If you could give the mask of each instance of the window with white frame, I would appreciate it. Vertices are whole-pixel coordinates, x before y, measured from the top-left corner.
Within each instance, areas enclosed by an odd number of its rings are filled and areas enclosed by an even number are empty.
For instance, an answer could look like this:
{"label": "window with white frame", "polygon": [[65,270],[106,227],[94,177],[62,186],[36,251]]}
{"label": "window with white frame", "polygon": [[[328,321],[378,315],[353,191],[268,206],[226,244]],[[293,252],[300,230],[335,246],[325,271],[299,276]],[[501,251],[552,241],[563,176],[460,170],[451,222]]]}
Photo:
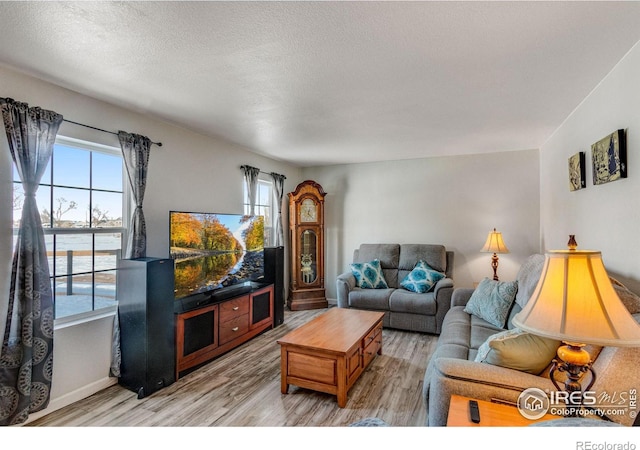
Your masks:
{"label": "window with white frame", "polygon": [[[272,180],[260,179],[258,181],[256,200],[254,211],[255,215],[260,215],[264,216],[265,245],[269,246],[274,244],[275,240],[274,230],[275,230],[274,222],[273,207],[274,201],[273,184]],[[250,208],[248,190],[245,182],[243,180],[244,192],[244,214],[247,215],[250,213]]]}
{"label": "window with white frame", "polygon": [[[124,232],[123,221],[123,161],[120,149],[62,137],[58,137],[48,166],[41,180],[36,197],[44,232],[54,298],[55,318],[86,315],[95,311],[116,306],[116,269],[121,253]],[[13,213],[14,249],[16,244],[24,197],[22,184],[14,166]]]}

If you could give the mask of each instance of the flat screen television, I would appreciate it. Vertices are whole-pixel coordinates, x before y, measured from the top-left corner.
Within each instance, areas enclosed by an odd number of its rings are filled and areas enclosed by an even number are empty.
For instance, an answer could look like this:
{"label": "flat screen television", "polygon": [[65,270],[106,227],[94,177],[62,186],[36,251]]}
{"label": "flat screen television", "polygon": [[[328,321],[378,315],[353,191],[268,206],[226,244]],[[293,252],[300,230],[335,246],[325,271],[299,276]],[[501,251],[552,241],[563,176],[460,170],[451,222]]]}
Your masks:
{"label": "flat screen television", "polygon": [[198,294],[210,294],[241,285],[247,285],[253,282],[261,282],[264,278],[264,216],[251,216],[232,214],[206,213],[170,211],[170,256],[174,261],[174,268],[175,300],[183,299]]}

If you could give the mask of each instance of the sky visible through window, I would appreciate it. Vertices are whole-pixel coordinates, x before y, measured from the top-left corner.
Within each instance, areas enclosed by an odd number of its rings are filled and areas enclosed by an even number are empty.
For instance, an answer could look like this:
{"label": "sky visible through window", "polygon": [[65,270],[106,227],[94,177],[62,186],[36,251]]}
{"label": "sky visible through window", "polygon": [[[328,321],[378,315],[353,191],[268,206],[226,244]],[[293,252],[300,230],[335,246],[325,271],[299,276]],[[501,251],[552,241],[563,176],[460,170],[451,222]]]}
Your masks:
{"label": "sky visible through window", "polygon": [[[91,221],[92,210],[94,219],[91,226],[122,226],[122,198],[123,178],[122,159],[119,154],[110,154],[97,151],[88,151],[56,143],[53,155],[41,180],[36,196],[38,208],[42,216],[46,217],[45,210],[51,213],[68,227],[87,227]],[[21,184],[16,184],[14,196],[14,223],[20,219],[24,195]],[[19,181],[20,177],[14,164],[14,180]],[[52,181],[51,170],[52,164],[54,168]],[[93,189],[92,199],[89,189]],[[50,202],[53,194],[53,206]]]}

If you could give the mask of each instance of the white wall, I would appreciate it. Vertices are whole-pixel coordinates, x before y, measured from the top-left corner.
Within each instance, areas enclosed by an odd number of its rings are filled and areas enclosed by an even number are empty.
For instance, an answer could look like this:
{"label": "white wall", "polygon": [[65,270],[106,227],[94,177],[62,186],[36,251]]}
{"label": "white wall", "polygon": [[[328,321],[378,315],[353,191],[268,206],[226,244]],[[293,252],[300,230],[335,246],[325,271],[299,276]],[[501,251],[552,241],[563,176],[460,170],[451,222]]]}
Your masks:
{"label": "white wall", "polygon": [[494,227],[503,233],[503,238],[511,253],[500,255],[498,274],[501,280],[513,280],[520,265],[527,256],[539,251],[539,156],[535,150],[469,156],[440,157],[375,163],[329,166],[303,169],[304,178],[312,179],[322,185],[327,194],[325,198],[326,232],[326,264],[327,296],[336,299],[335,280],[338,274],[348,270],[354,250],[362,243],[419,243],[442,244],[455,252],[454,275],[455,286],[472,287],[474,282],[494,275],[490,266],[491,254],[479,253],[488,234]]}
{"label": "white wall", "polygon": [[[636,292],[640,292],[640,266],[637,261],[640,250],[640,240],[638,232],[640,228],[640,78],[640,48],[637,44],[629,53],[578,107],[565,122],[541,148],[540,164],[541,206],[541,229],[544,249],[565,249],[569,234],[575,234],[579,248],[600,250],[607,269]],[[618,129],[627,129],[628,165],[628,178],[597,186],[593,184],[593,174],[591,164],[591,145]],[[587,187],[570,193],[568,186],[568,158],[579,151],[586,151],[586,171]]]}
{"label": "white wall", "polygon": [[[218,139],[203,136],[152,118],[142,110],[136,112],[120,108],[21,74],[0,66],[1,97],[8,97],[60,113],[67,119],[112,131],[124,130],[149,136],[154,141],[163,143],[162,147],[152,146],[144,208],[148,238],[147,256],[169,257],[169,210],[176,210],[231,213],[242,213],[243,176],[239,166],[246,164],[258,167],[265,172],[277,172],[286,176],[285,192],[292,191],[301,180],[299,167],[266,158]],[[109,315],[87,324],[56,328],[55,333],[52,404],[49,408],[62,406],[66,399],[75,400],[98,390],[114,380],[108,378],[111,332],[113,316]],[[8,293],[11,258],[11,161],[5,137],[0,139],[0,292]],[[58,134],[118,147],[117,137],[64,122]],[[0,304],[6,305],[7,295],[1,295]],[[283,209],[286,228],[286,204]]]}

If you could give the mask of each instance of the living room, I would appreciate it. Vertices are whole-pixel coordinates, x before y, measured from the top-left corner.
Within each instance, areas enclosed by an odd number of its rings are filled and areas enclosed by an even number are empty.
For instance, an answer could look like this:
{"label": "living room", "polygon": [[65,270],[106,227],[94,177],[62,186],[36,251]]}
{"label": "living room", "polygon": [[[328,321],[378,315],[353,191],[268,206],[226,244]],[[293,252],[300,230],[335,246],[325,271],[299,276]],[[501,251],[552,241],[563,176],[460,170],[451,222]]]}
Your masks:
{"label": "living room", "polygon": [[[479,252],[488,232],[495,227],[502,232],[511,253],[500,256],[499,278],[513,279],[523,261],[533,253],[565,248],[569,234],[575,234],[580,247],[601,250],[607,269],[635,292],[640,292],[640,270],[635,262],[640,246],[635,234],[640,221],[635,194],[640,187],[634,168],[637,143],[635,125],[640,126],[640,93],[636,86],[640,75],[640,50],[637,46],[638,33],[625,28],[616,59],[600,67],[602,76],[596,80],[559,79],[547,89],[559,93],[580,82],[589,87],[568,110],[556,110],[549,104],[549,112],[557,121],[544,124],[545,133],[525,148],[496,144],[493,151],[475,152],[473,148],[459,148],[425,157],[399,158],[402,148],[388,147],[390,158],[360,162],[305,164],[271,156],[255,148],[228,141],[169,121],[158,111],[171,107],[172,92],[165,98],[146,99],[131,91],[127,105],[116,105],[100,99],[112,90],[127,89],[117,85],[105,85],[99,93],[79,90],[63,79],[50,76],[36,63],[29,67],[14,68],[11,60],[1,60],[2,95],[59,112],[67,118],[114,132],[121,129],[146,134],[163,147],[152,147],[144,205],[148,256],[167,257],[169,252],[169,210],[241,213],[244,199],[241,165],[257,166],[264,173],[276,172],[286,176],[285,193],[293,191],[298,183],[309,178],[320,183],[326,192],[326,273],[327,298],[336,300],[335,278],[347,269],[353,252],[362,242],[439,243],[456,252],[455,287],[470,287],[491,274],[488,254]],[[50,410],[54,410],[88,396],[115,383],[109,375],[114,311],[86,322],[57,324]],[[586,189],[569,191],[567,158],[580,151],[590,154],[591,145],[617,129],[627,130],[628,161],[631,167],[628,178],[600,186],[593,185],[588,166]],[[0,208],[0,289],[8,292],[12,255],[12,222],[9,189],[3,189]],[[60,127],[59,135],[110,146],[118,146],[116,137],[67,122]],[[1,141],[0,180],[4,186],[12,185],[12,160],[5,140]],[[317,147],[314,156],[347,150]],[[445,117],[447,127],[458,128],[455,117]],[[492,118],[492,102],[488,99],[484,113]],[[6,311],[2,308],[0,330],[4,327]],[[458,98],[460,111],[465,109],[465,98]],[[255,143],[268,139],[256,132]],[[287,214],[284,206],[283,219],[286,231]],[[597,66],[600,60],[582,61]],[[532,92],[532,96],[550,94],[546,92]]]}

